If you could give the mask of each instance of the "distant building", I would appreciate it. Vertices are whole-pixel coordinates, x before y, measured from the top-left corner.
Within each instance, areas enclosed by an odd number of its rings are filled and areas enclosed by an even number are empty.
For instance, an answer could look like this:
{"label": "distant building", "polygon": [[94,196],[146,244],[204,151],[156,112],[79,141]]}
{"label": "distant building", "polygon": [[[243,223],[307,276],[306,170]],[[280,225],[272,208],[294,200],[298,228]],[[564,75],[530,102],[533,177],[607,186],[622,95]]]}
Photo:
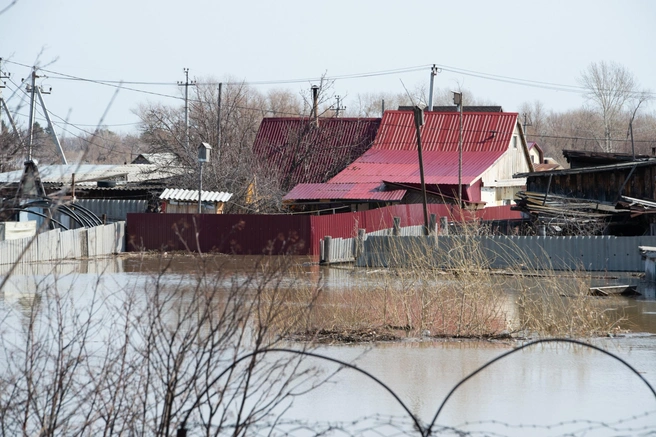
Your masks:
{"label": "distant building", "polygon": [[268,171],[269,175],[277,180],[283,190],[287,190],[301,183],[322,183],[334,176],[370,148],[380,125],[381,118],[319,118],[318,120],[300,117],[301,118],[263,118],[253,146],[253,152],[259,165]]}

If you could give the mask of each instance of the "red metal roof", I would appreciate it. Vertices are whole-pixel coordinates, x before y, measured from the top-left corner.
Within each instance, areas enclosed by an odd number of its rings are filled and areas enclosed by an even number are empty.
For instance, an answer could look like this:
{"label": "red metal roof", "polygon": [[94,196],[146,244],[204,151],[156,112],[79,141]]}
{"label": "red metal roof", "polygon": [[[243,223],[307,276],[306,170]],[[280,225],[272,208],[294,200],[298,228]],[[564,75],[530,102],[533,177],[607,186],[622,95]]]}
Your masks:
{"label": "red metal roof", "polygon": [[[372,196],[380,196],[380,190],[384,182],[403,184],[419,184],[420,180],[414,115],[412,111],[386,111],[372,147],[360,157],[329,180],[327,186],[356,184],[364,186],[360,196],[370,196],[358,199],[378,200]],[[462,184],[472,185],[508,150],[517,121],[518,113],[467,112],[463,114],[463,139]],[[459,161],[459,113],[426,112],[421,133],[425,179],[426,185],[458,185]],[[340,192],[336,191],[330,196],[317,196],[326,188],[320,185],[302,192],[293,190],[285,196],[285,200],[305,200],[322,198],[341,199],[352,199],[350,189]],[[376,191],[367,187],[376,186]]]}
{"label": "red metal roof", "polygon": [[330,118],[320,119],[318,128],[307,118],[263,118],[252,149],[261,165],[269,168],[279,175],[283,184],[291,187],[301,183],[315,183],[324,182],[362,155],[372,144],[381,121],[381,118]]}
{"label": "red metal roof", "polygon": [[[384,181],[398,183],[420,183],[420,175],[417,151],[391,150],[377,150],[371,149],[329,181],[331,183],[372,183]],[[458,152],[434,152],[423,152],[425,183],[430,184],[458,184],[458,176],[459,156]],[[479,178],[483,172],[495,163],[503,153],[499,151],[489,152],[463,152],[462,177],[463,184],[470,184]]]}
{"label": "red metal roof", "polygon": [[[518,113],[496,112],[465,112],[463,116],[463,151],[507,151],[517,121]],[[421,128],[422,151],[459,151],[459,125],[460,115],[456,112],[425,112],[424,119],[424,124]],[[380,127],[372,148],[392,150],[417,150],[416,130],[414,122],[414,115],[412,111],[385,111]]]}
{"label": "red metal roof", "polygon": [[288,194],[283,197],[283,201],[331,199],[366,200],[383,201],[398,201],[402,199],[407,190],[380,191],[383,185],[380,181],[373,183],[335,183],[313,184],[300,184],[293,188]]}

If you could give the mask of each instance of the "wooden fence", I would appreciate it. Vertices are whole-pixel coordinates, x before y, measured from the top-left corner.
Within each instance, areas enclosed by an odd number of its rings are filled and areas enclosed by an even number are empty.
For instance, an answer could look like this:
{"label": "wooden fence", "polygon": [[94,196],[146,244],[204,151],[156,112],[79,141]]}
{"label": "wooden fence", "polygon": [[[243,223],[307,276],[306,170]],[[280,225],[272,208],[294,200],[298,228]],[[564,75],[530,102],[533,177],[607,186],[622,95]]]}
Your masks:
{"label": "wooden fence", "polygon": [[26,263],[67,259],[76,259],[121,253],[125,251],[125,222],[117,222],[112,224],[100,226],[63,231],[57,229],[43,232],[32,238],[28,238],[0,241],[0,265],[12,264],[16,262]]}

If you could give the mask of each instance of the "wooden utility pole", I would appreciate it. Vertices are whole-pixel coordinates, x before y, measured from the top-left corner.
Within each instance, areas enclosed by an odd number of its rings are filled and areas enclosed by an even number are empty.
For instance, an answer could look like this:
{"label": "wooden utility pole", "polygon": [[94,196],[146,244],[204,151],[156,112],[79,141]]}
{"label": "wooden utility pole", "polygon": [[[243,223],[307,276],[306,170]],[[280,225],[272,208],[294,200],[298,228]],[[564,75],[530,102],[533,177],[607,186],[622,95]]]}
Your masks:
{"label": "wooden utility pole", "polygon": [[458,105],[459,111],[459,144],[458,179],[458,191],[457,196],[459,208],[462,208],[463,205],[462,200],[462,171],[463,135],[463,103],[462,92],[453,92],[454,96],[454,104]]}
{"label": "wooden utility pole", "polygon": [[418,156],[420,172],[420,178],[422,197],[424,220],[424,235],[429,235],[429,223],[427,209],[427,199],[425,183],[423,160],[420,128],[424,122],[424,112],[420,107],[416,106],[413,109],[414,113],[414,117],[418,150]]}

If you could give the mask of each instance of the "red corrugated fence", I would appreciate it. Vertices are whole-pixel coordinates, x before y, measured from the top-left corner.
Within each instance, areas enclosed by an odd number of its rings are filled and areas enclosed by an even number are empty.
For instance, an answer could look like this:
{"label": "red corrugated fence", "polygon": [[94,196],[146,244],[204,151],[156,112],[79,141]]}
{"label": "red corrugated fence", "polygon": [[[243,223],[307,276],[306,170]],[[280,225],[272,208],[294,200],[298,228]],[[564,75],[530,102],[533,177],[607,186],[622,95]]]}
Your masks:
{"label": "red corrugated fence", "polygon": [[[394,217],[401,217],[401,226],[423,225],[424,221],[422,204],[396,205],[368,211],[352,212],[321,216],[299,215],[157,214],[127,214],[127,247],[129,251],[142,250],[185,250],[234,254],[280,254],[319,255],[321,240],[326,236],[346,238],[356,236],[358,229],[364,229],[368,232],[392,228]],[[451,205],[433,204],[427,207],[429,214],[435,214],[439,217],[448,217],[450,221],[493,220],[521,219],[521,213],[510,210],[510,206],[493,207],[474,212],[463,211],[462,216]]]}

